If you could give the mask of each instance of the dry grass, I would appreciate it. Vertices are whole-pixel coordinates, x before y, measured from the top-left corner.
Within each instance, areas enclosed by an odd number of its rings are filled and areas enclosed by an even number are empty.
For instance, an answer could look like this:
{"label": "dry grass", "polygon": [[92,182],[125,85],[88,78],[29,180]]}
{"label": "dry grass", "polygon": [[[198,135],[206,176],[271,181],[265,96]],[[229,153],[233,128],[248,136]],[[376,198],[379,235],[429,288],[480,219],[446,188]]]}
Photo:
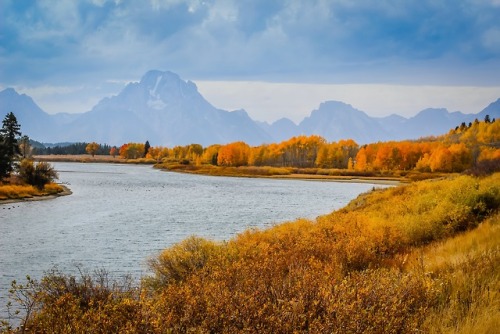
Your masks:
{"label": "dry grass", "polygon": [[155,166],[155,167],[171,171],[175,171],[188,173],[205,175],[216,176],[252,177],[260,177],[283,176],[290,175],[292,171],[288,168],[270,167],[244,166],[234,167],[207,165],[194,165],[190,164],[186,165],[177,163],[163,163]]}
{"label": "dry grass", "polygon": [[408,270],[422,270],[427,275],[431,276],[440,289],[438,302],[434,309],[428,314],[424,327],[431,333],[497,333],[500,326],[500,214],[497,214],[481,224],[476,229],[416,252],[412,253]]}
{"label": "dry grass", "polygon": [[29,185],[0,185],[0,200],[12,200],[32,198],[38,196],[44,196],[56,194],[63,192],[64,190],[60,185],[53,183],[45,185],[42,191],[33,186]]}

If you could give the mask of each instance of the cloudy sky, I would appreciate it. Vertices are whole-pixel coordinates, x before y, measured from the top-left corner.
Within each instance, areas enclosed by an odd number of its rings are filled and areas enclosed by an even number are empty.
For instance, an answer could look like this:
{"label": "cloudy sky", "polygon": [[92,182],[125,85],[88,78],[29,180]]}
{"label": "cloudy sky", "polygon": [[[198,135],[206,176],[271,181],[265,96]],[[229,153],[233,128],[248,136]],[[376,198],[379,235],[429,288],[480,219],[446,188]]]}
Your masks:
{"label": "cloudy sky", "polygon": [[477,112],[500,97],[500,0],[287,0],[38,0],[0,0],[0,89],[12,87],[31,96],[47,112],[86,112],[103,97],[117,94],[127,82],[136,81],[149,69],[169,70],[179,74],[183,79],[194,81],[207,100],[217,107],[229,110],[245,108],[253,119],[271,121],[284,117],[299,121],[326,100],[341,100],[376,117],[396,113],[411,117],[425,107],[440,107],[471,113]]}

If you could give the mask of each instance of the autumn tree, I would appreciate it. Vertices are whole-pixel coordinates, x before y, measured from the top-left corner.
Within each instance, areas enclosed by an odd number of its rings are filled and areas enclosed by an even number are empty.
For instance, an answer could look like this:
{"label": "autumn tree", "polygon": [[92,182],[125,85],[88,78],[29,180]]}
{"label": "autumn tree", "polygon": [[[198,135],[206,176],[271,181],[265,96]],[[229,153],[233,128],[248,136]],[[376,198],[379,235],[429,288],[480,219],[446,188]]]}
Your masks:
{"label": "autumn tree", "polygon": [[151,159],[153,159],[159,162],[161,159],[162,149],[164,148],[157,146],[159,147],[150,147],[146,156],[146,158]]}
{"label": "autumn tree", "polygon": [[109,154],[114,158],[115,158],[115,157],[118,153],[118,149],[115,147],[117,146],[113,146],[110,150]]}
{"label": "autumn tree", "polygon": [[188,147],[184,146],[177,145],[172,148],[173,157],[178,160],[185,159],[187,155]]}
{"label": "autumn tree", "polygon": [[100,145],[95,142],[92,142],[88,144],[85,149],[87,153],[92,155],[93,158],[94,156],[99,149],[100,147]]}
{"label": "autumn tree", "polygon": [[428,153],[424,153],[421,158],[417,161],[415,168],[417,171],[424,172],[430,172],[430,154]]}
{"label": "autumn tree", "polygon": [[168,147],[156,146],[151,146],[148,150],[148,152],[146,156],[147,159],[152,159],[158,161],[156,162],[160,162],[162,159],[167,158],[171,155],[171,151]]}
{"label": "autumn tree", "polygon": [[273,157],[271,156],[270,145],[265,144],[260,146],[254,147],[252,147],[250,152],[248,164],[250,165],[257,166],[274,165],[275,163]]}
{"label": "autumn tree", "polygon": [[204,149],[202,156],[202,162],[208,164],[217,165],[218,157],[218,153],[221,146],[222,145],[214,144]]}
{"label": "autumn tree", "polygon": [[287,141],[280,143],[280,147],[283,155],[282,156],[283,166],[306,167],[314,167],[320,147],[325,144],[325,139],[316,135],[312,135],[310,136],[301,136],[293,137]]}
{"label": "autumn tree", "polygon": [[120,156],[125,159],[137,159],[143,157],[144,149],[144,144],[140,143],[128,143],[121,146],[119,152]]}
{"label": "autumn tree", "polygon": [[119,149],[119,154],[122,158],[126,159],[127,157],[128,152],[128,148],[129,144],[123,144]]}
{"label": "autumn tree", "polygon": [[21,153],[22,158],[27,158],[31,157],[32,152],[33,148],[31,146],[29,137],[26,135],[25,135],[20,138],[19,143],[20,155]]}
{"label": "autumn tree", "polygon": [[319,149],[315,163],[317,167],[324,168],[330,168],[332,167],[331,160],[329,154],[329,145],[324,145]]}
{"label": "autumn tree", "polygon": [[188,147],[187,154],[189,159],[194,160],[195,160],[203,154],[203,147],[199,144],[190,144]]}
{"label": "autumn tree", "polygon": [[449,148],[448,147],[452,160],[451,172],[461,172],[471,167],[472,161],[472,156],[471,152],[464,143],[459,143],[451,145]]}
{"label": "autumn tree", "polygon": [[368,169],[367,166],[367,155],[364,147],[362,147],[358,152],[356,156],[356,162],[354,168],[358,171],[365,171]]}
{"label": "autumn tree", "polygon": [[18,139],[21,134],[20,127],[14,114],[10,111],[5,117],[2,123],[2,127],[0,130],[0,180],[6,177],[14,170],[16,158],[20,153],[18,142]]}
{"label": "autumn tree", "polygon": [[400,170],[410,170],[415,168],[417,162],[423,154],[422,144],[421,146],[420,143],[414,143],[408,141],[398,142],[396,145],[399,151],[400,156],[399,165]]}
{"label": "autumn tree", "polygon": [[500,148],[488,147],[487,147],[482,150],[481,149],[481,153],[479,157],[479,161],[494,160],[500,160]]}
{"label": "autumn tree", "polygon": [[316,166],[322,168],[335,168],[344,169],[348,168],[349,160],[353,160],[358,152],[359,148],[358,144],[350,138],[346,140],[341,140],[338,142],[326,143],[320,146],[317,156],[316,161]]}
{"label": "autumn tree", "polygon": [[248,159],[250,151],[249,145],[243,142],[237,142],[228,144],[221,147],[218,153],[217,164],[223,166],[235,166],[235,167],[247,165],[248,163]]}
{"label": "autumn tree", "polygon": [[438,148],[434,150],[430,157],[429,165],[432,172],[452,172],[452,159],[451,154],[449,150],[446,146],[443,145]]}
{"label": "autumn tree", "polygon": [[353,170],[354,168],[354,164],[352,158],[350,157],[348,161],[347,169],[349,170]]}

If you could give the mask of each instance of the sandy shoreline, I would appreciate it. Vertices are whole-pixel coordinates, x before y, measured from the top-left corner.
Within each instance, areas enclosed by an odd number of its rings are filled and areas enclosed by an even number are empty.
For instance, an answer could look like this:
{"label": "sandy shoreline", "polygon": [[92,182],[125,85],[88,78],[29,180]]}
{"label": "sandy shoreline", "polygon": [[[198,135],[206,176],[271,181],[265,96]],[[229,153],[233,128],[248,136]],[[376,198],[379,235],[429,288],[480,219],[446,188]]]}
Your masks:
{"label": "sandy shoreline", "polygon": [[181,173],[185,174],[200,175],[215,177],[230,177],[251,178],[274,179],[289,179],[294,180],[315,181],[330,182],[353,183],[364,183],[384,185],[391,185],[395,186],[411,182],[408,180],[403,178],[393,177],[371,177],[349,176],[336,176],[328,175],[306,174],[271,175],[251,175],[241,174],[237,175],[229,174],[215,174],[194,172],[183,170],[176,170],[160,169],[166,172]]}
{"label": "sandy shoreline", "polygon": [[332,182],[355,183],[367,183],[371,184],[392,185],[399,185],[406,182],[405,180],[396,178],[359,177],[341,176],[329,176],[325,175],[305,174],[291,174],[289,175],[283,175],[271,176],[268,178],[289,179],[303,180],[320,181]]}
{"label": "sandy shoreline", "polygon": [[67,196],[72,194],[72,191],[67,187],[65,185],[59,184],[63,189],[63,191],[59,193],[55,194],[46,195],[29,197],[30,198],[9,199],[0,200],[0,205],[7,204],[23,202],[37,201],[54,199],[63,196]]}

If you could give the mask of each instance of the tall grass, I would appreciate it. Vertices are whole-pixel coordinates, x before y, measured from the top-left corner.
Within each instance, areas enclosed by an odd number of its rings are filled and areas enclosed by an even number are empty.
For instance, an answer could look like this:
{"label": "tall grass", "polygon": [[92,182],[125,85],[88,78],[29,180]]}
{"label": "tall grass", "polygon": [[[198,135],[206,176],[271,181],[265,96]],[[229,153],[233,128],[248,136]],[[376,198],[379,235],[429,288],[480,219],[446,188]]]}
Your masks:
{"label": "tall grass", "polygon": [[432,276],[434,281],[439,283],[440,290],[438,301],[428,316],[424,325],[430,333],[497,333],[500,324],[500,215],[497,214],[483,223],[476,229],[465,234],[462,234],[438,244],[427,247],[421,251],[412,253],[408,270],[414,270],[415,263],[419,263],[422,270],[428,275]]}

